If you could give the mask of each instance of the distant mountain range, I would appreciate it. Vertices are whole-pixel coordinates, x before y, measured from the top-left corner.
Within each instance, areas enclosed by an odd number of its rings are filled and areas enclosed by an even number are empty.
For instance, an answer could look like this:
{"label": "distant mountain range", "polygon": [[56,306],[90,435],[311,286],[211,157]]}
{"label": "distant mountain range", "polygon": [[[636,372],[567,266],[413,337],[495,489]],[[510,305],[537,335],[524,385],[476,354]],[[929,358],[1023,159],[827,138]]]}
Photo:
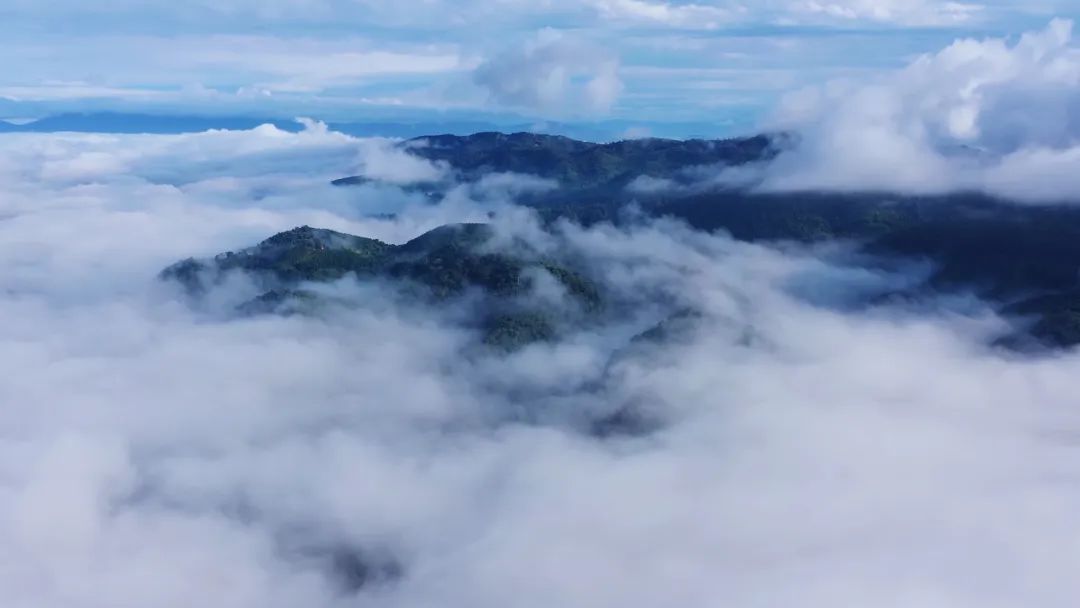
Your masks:
{"label": "distant mountain range", "polygon": [[[453,182],[472,182],[497,171],[535,175],[558,183],[559,187],[530,194],[518,202],[535,208],[544,221],[570,220],[587,226],[601,222],[624,224],[660,217],[675,218],[698,230],[727,233],[741,240],[815,242],[842,240],[858,243],[869,265],[890,257],[930,261],[935,269],[923,286],[905,293],[885,294],[885,301],[918,301],[937,291],[971,291],[997,304],[1001,313],[1015,320],[1016,333],[1000,337],[999,345],[1019,349],[1080,345],[1080,205],[1035,206],[1009,202],[977,194],[917,197],[885,193],[846,194],[815,192],[760,194],[747,189],[701,183],[701,175],[716,174],[721,167],[770,161],[786,141],[783,135],[712,141],[642,140],[597,144],[538,134],[481,133],[468,136],[438,135],[403,142],[399,145],[422,158],[446,162],[454,169]],[[290,289],[305,281],[339,278],[351,270],[361,277],[406,278],[446,297],[470,285],[494,294],[491,260],[474,250],[476,227],[432,233],[398,249],[345,235],[317,239],[323,249],[304,246],[281,256],[266,256],[267,245],[278,241],[309,243],[307,233],[285,233],[245,253],[219,256],[212,265],[176,266],[166,274],[178,279],[232,268],[263,273],[269,267],[278,280],[300,268],[295,280],[268,287]],[[575,268],[560,263],[504,258],[494,267],[512,270],[502,278],[519,287],[522,268],[537,264],[602,299],[597,289]],[[545,311],[526,310],[524,316],[508,317],[507,344],[519,345],[529,339],[556,335],[545,329]],[[346,177],[334,183],[344,186],[370,182],[364,177]],[[665,187],[637,190],[633,187],[643,179]],[[401,255],[414,250],[423,254],[407,256],[410,262],[403,267]],[[438,185],[430,185],[428,196],[439,199]],[[440,244],[429,250],[416,243]],[[276,309],[277,296],[268,296]]]}

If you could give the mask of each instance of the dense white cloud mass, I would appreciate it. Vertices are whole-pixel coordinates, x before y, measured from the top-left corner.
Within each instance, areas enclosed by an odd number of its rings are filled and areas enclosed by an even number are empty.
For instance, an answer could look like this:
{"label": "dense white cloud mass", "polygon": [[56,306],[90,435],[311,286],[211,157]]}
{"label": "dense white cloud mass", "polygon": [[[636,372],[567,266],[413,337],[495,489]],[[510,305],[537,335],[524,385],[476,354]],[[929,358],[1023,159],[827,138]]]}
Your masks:
{"label": "dense white cloud mass", "polygon": [[601,112],[610,109],[617,99],[623,87],[618,75],[619,63],[617,57],[597,46],[573,39],[553,30],[543,30],[535,39],[495,57],[479,66],[475,73],[475,82],[485,88],[496,102],[513,107],[551,111],[569,107],[570,114],[581,111]]}
{"label": "dense white cloud mass", "polygon": [[781,105],[770,126],[799,133],[802,143],[767,170],[766,187],[781,189],[808,189],[893,190],[905,192],[941,192],[955,190],[983,190],[1021,200],[1051,201],[1074,197],[1080,186],[1078,174],[1071,169],[1080,153],[1080,52],[1072,40],[1072,22],[1056,19],[1045,30],[1026,34],[1014,43],[1001,39],[959,40],[937,54],[922,56],[902,70],[871,82],[838,82],[793,93]]}
{"label": "dense white cloud mass", "polygon": [[[706,606],[1071,607],[1079,591],[1080,545],[1074,532],[1080,500],[1080,397],[1074,389],[1080,361],[1074,353],[1043,359],[1011,359],[982,345],[1001,325],[992,315],[918,314],[885,307],[861,312],[822,305],[906,279],[843,266],[844,252],[784,251],[737,243],[662,222],[631,229],[565,227],[546,237],[518,213],[500,215],[500,230],[531,239],[542,250],[572,252],[636,311],[607,329],[502,357],[471,352],[453,313],[398,303],[379,286],[337,286],[364,304],[314,317],[232,319],[190,307],[154,275],[171,260],[243,246],[303,223],[401,242],[443,222],[481,219],[490,208],[458,194],[436,206],[387,189],[333,190],[325,184],[362,166],[379,174],[420,179],[439,169],[391,155],[385,142],[351,139],[311,124],[299,135],[271,129],[178,136],[0,136],[0,315],[11,322],[0,325],[0,604],[14,608],[133,606],[639,607]],[[583,418],[637,407],[661,426],[649,435],[601,440],[581,431]],[[669,344],[624,349],[629,338],[682,306],[702,311],[701,323]],[[354,589],[364,576],[352,550],[372,565],[368,585]],[[395,220],[367,217],[392,210]]]}

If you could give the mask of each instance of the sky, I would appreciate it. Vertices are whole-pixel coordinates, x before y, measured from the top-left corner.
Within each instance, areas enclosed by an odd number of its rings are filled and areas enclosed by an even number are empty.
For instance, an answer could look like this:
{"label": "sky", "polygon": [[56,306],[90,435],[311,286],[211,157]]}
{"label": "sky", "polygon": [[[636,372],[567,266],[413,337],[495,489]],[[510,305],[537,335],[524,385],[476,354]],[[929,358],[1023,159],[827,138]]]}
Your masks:
{"label": "sky", "polygon": [[283,117],[307,116],[334,121],[425,121],[479,119],[497,123],[621,121],[629,132],[647,133],[661,123],[702,122],[719,133],[742,133],[759,127],[781,96],[809,85],[842,78],[864,79],[905,65],[923,53],[935,52],[957,38],[1018,37],[1022,32],[1044,27],[1053,18],[1080,18],[1080,6],[1073,0],[956,2],[937,0],[786,0],[686,2],[647,0],[275,0],[201,0],[180,3],[148,1],[6,0],[0,4],[0,34],[5,68],[0,76],[0,118],[27,119],[60,112],[107,111]]}

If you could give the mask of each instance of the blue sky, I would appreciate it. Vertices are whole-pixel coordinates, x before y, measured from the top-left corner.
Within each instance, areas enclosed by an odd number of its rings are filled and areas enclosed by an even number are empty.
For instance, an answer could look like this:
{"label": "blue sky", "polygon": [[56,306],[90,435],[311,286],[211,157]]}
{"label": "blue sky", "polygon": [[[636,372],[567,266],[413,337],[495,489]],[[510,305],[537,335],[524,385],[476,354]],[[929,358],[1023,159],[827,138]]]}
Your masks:
{"label": "blue sky", "polygon": [[712,123],[731,130],[750,130],[783,93],[838,78],[864,78],[905,64],[960,37],[1012,36],[1045,26],[1052,17],[1080,18],[1078,0],[960,2],[933,0],[795,0],[668,2],[654,0],[194,0],[182,3],[144,0],[5,0],[0,6],[0,31],[6,68],[0,74],[0,118],[30,118],[58,112],[97,110],[288,117],[302,115],[340,121],[475,118],[496,121],[528,119],[574,121],[617,120],[643,125],[684,121]]}

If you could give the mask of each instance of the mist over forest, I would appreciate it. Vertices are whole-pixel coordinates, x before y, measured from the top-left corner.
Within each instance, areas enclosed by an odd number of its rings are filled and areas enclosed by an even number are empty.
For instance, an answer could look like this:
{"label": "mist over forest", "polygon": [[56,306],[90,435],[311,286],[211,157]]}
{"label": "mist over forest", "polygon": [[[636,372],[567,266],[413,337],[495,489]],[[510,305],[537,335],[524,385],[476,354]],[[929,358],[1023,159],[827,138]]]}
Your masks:
{"label": "mist over forest", "polygon": [[[873,78],[812,86],[784,96],[755,133],[724,139],[580,141],[549,133],[428,134],[414,138],[358,137],[306,117],[287,130],[271,124],[179,133],[10,132],[0,135],[0,513],[0,603],[10,608],[183,607],[838,607],[1068,607],[1076,603],[1080,562],[1080,391],[1080,54],[1066,19],[1018,38],[963,39]],[[520,84],[528,70],[578,57],[584,72],[567,95],[597,111],[616,102],[619,68],[603,50],[548,33],[521,50],[478,64],[476,81],[505,104],[546,104],[552,91]],[[706,6],[676,4],[666,19],[704,19]],[[602,2],[614,12],[650,2]]]}

